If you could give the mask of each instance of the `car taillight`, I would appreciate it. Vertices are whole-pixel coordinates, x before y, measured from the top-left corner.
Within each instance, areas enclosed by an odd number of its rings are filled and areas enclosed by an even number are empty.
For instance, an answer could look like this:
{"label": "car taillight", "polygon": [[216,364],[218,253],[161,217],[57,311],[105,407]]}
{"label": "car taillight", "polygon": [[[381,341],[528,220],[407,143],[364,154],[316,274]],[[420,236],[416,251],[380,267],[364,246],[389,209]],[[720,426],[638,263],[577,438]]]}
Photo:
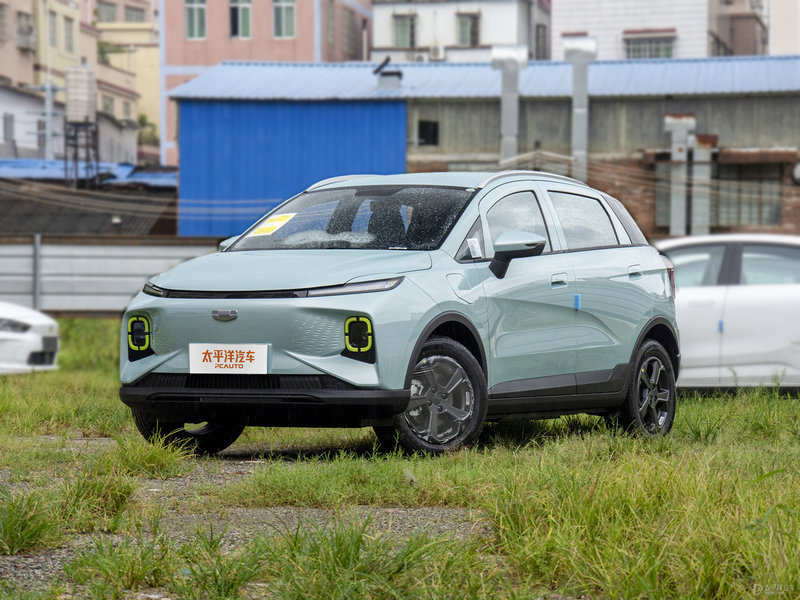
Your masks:
{"label": "car taillight", "polygon": [[676,287],[675,282],[675,272],[674,265],[666,255],[662,254],[661,256],[665,264],[667,270],[672,291],[672,295],[675,296]]}

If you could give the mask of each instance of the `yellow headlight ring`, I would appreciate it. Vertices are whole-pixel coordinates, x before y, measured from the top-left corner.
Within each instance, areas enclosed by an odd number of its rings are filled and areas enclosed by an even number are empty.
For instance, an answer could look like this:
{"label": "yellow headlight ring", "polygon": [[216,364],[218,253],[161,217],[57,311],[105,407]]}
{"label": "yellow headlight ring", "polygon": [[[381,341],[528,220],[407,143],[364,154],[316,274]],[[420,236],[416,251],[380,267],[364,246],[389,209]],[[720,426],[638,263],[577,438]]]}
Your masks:
{"label": "yellow headlight ring", "polygon": [[[150,325],[148,319],[142,316],[134,316],[129,319],[127,324],[128,340],[129,348],[135,351],[142,352],[148,350],[150,346]],[[133,340],[133,333],[132,329],[135,322],[142,322],[144,325],[145,342],[143,346],[135,346]]]}
{"label": "yellow headlight ring", "polygon": [[[372,349],[373,343],[373,334],[372,325],[370,319],[366,317],[350,317],[345,322],[344,330],[345,332],[345,345],[347,350],[354,353],[365,353]],[[356,347],[350,343],[350,336],[349,329],[351,324],[357,322],[364,322],[366,325],[368,342],[366,346],[362,348]]]}

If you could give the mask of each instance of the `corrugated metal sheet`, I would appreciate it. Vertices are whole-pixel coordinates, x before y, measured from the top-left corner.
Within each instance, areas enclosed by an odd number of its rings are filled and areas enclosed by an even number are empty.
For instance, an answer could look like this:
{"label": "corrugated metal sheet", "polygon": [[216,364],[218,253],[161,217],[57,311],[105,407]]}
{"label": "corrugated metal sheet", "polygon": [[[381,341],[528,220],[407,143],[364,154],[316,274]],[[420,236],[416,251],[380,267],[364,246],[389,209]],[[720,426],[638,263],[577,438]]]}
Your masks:
{"label": "corrugated metal sheet", "polygon": [[[116,311],[121,312],[150,276],[170,269],[184,261],[216,250],[204,241],[185,245],[104,244],[100,245],[59,244],[45,242],[42,246],[40,282],[42,309],[50,311]],[[0,300],[28,306],[33,306],[34,273],[33,268],[33,244],[0,244]]]}
{"label": "corrugated metal sheet", "polygon": [[364,173],[387,174],[405,171],[406,149],[406,105],[403,101],[325,102],[255,102],[192,101],[180,103],[180,140],[179,235],[229,236],[240,233],[267,210],[319,180],[347,173]]}
{"label": "corrugated metal sheet", "polygon": [[[374,100],[420,98],[480,98],[499,97],[501,75],[487,63],[410,63],[391,66],[403,71],[402,86],[396,89],[380,89],[372,72],[376,65],[360,63],[284,63],[224,62],[171,92],[171,97],[178,99],[286,100]],[[698,59],[599,61],[589,67],[589,96],[649,96],[800,92],[800,56],[759,56]],[[571,95],[571,65],[562,62],[539,61],[529,63],[520,75],[520,94],[525,97],[567,97]]]}

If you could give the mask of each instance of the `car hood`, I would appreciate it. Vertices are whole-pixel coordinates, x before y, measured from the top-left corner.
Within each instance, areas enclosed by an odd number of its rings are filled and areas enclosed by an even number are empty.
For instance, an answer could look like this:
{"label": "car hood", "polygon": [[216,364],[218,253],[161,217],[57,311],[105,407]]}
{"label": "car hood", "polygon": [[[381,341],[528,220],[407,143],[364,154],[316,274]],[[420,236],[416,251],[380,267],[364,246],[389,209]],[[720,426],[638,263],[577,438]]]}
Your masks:
{"label": "car hood", "polygon": [[384,250],[282,250],[221,252],[200,257],[181,264],[171,270],[152,279],[153,284],[168,290],[203,291],[254,291],[293,290],[344,284],[356,279],[363,281],[379,279],[413,271],[429,269],[432,263],[428,252]]}
{"label": "car hood", "polygon": [[55,325],[56,321],[47,315],[43,313],[33,309],[10,303],[4,302],[0,302],[0,319],[6,318],[34,326],[39,325]]}

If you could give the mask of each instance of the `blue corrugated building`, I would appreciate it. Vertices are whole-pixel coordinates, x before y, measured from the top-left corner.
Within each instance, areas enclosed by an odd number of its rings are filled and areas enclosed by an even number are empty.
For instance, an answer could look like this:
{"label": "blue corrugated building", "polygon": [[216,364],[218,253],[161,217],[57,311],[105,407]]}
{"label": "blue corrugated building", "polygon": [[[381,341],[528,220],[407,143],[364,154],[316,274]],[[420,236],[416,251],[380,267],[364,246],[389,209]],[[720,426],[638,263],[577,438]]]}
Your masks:
{"label": "blue corrugated building", "polygon": [[[223,62],[170,93],[179,104],[180,198],[180,235],[227,235],[239,233],[267,209],[320,179],[348,173],[393,173],[407,170],[497,168],[499,144],[500,73],[488,64],[412,63],[388,67],[403,72],[399,85],[381,85],[381,77],[374,74],[375,65],[360,63],[279,63]],[[663,115],[691,113],[697,115],[697,133],[718,135],[720,148],[795,148],[800,127],[800,57],[756,57],[665,60],[599,61],[589,66],[590,124],[589,152],[596,156],[631,156],[670,147]],[[520,73],[519,153],[540,149],[562,155],[570,155],[571,66],[562,62],[530,62]],[[786,152],[767,160],[786,161]],[[652,161],[641,166],[652,171]]]}

